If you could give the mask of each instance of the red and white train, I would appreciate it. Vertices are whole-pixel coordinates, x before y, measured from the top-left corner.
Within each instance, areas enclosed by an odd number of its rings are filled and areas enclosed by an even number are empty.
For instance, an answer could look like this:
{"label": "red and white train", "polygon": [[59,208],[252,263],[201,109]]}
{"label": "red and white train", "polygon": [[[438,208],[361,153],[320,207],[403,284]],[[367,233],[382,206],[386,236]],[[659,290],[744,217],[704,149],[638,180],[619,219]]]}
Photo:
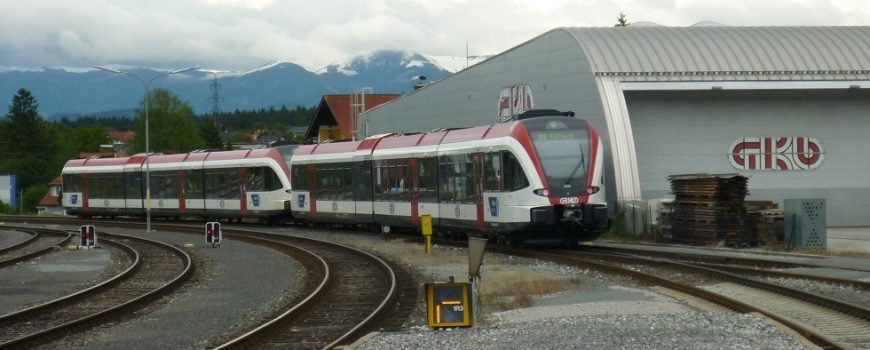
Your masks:
{"label": "red and white train", "polygon": [[[513,120],[486,126],[407,135],[378,135],[360,141],[298,146],[294,145],[255,150],[159,155],[149,157],[151,216],[181,217],[288,219],[318,223],[376,225],[387,231],[393,228],[419,229],[422,215],[430,215],[436,231],[465,232],[511,242],[572,242],[594,240],[610,226],[602,173],[603,157],[602,142],[587,121],[575,118],[571,112],[531,111]],[[144,182],[146,167],[143,154],[124,158],[84,159],[68,161],[63,170],[63,205],[69,214],[84,216],[145,216],[146,196]]]}
{"label": "red and white train", "polygon": [[194,216],[216,218],[244,218],[249,217],[271,219],[289,215],[290,193],[289,169],[286,164],[296,146],[281,146],[274,148],[218,152],[197,152],[181,154],[151,155],[146,165],[144,155],[119,158],[78,159],[68,161],[62,170],[63,190],[62,205],[69,214],[84,216],[144,216],[147,196],[145,182],[147,168],[150,179],[150,205],[152,216],[163,217]]}
{"label": "red and white train", "polygon": [[380,225],[387,232],[392,228],[419,228],[421,215],[430,214],[435,230],[466,232],[510,242],[572,242],[592,240],[600,236],[609,225],[602,173],[603,158],[602,143],[594,129],[585,120],[573,118],[573,112],[533,111],[511,121],[485,126],[408,135],[381,135],[354,142],[329,143],[303,146],[296,149],[290,162],[292,171],[292,213],[295,218],[324,223],[360,223]]}

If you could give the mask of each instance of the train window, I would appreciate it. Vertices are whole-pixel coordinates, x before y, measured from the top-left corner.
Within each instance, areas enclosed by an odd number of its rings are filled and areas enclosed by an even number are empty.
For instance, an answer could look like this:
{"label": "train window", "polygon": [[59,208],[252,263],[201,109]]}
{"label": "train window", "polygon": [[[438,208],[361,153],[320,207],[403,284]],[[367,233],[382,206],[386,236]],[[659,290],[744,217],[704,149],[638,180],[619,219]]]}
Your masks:
{"label": "train window", "polygon": [[66,174],[62,176],[63,187],[63,191],[69,193],[80,192],[81,188],[80,187],[80,174]]}
{"label": "train window", "polygon": [[441,202],[447,202],[474,203],[475,199],[474,172],[474,168],[472,155],[468,154],[460,154],[462,155],[441,156],[440,161],[441,195]]}
{"label": "train window", "polygon": [[278,190],[283,188],[283,184],[281,183],[280,179],[276,173],[272,168],[268,167],[262,167],[264,175],[264,191],[273,191]]}
{"label": "train window", "polygon": [[427,202],[435,202],[437,199],[438,180],[437,171],[437,158],[431,157],[420,159],[418,163],[419,185],[419,189],[418,189],[420,201]]}
{"label": "train window", "polygon": [[350,167],[352,163],[346,163],[341,165],[344,167],[340,170],[342,171],[341,184],[339,199],[346,200],[353,200],[353,175]]}
{"label": "train window", "polygon": [[363,201],[372,201],[372,161],[363,161],[354,163],[355,171],[355,190],[356,188],[355,196],[356,200]]}
{"label": "train window", "polygon": [[223,199],[240,199],[240,184],[239,173],[238,169],[234,168],[224,169],[223,170],[225,174],[223,188],[225,192]]}
{"label": "train window", "polygon": [[259,192],[265,190],[264,178],[264,174],[263,167],[250,167],[246,169],[247,180],[246,183],[246,190],[253,192]]}
{"label": "train window", "polygon": [[388,174],[388,169],[386,165],[386,161],[380,160],[374,162],[375,166],[375,199],[381,200],[385,199],[387,192],[388,194],[389,189],[388,185],[389,181]]}
{"label": "train window", "polygon": [[484,153],[484,164],[483,173],[484,177],[483,188],[486,191],[502,191],[502,183],[501,179],[503,174],[502,169],[501,152]]}
{"label": "train window", "polygon": [[178,175],[176,171],[160,171],[150,173],[151,193],[153,199],[173,199],[178,198]]}
{"label": "train window", "polygon": [[143,199],[143,177],[141,172],[137,171],[135,172],[127,172],[124,174],[125,178],[125,195],[127,199]]}
{"label": "train window", "polygon": [[332,185],[333,176],[332,173],[332,169],[325,168],[325,165],[318,165],[315,173],[317,174],[317,199],[330,200],[335,199],[334,196],[335,191]]}
{"label": "train window", "polygon": [[203,193],[203,181],[202,170],[186,170],[184,174],[184,187],[185,197],[189,199],[202,199],[204,194]]}
{"label": "train window", "polygon": [[408,200],[411,187],[410,173],[408,170],[408,159],[396,159],[394,160],[382,160],[376,162],[375,189],[375,198],[381,200]]}
{"label": "train window", "polygon": [[305,191],[309,190],[309,180],[308,173],[306,165],[295,165],[291,167],[292,177],[291,176],[292,183],[292,189],[300,191]]}
{"label": "train window", "polygon": [[115,174],[91,174],[88,179],[89,189],[89,196],[92,198],[113,198],[120,199],[124,198],[124,191],[123,178],[121,173]]}
{"label": "train window", "polygon": [[209,169],[205,170],[205,189],[204,189],[207,199],[240,199],[238,170],[234,168],[229,168],[227,169]]}
{"label": "train window", "polygon": [[502,157],[504,173],[504,184],[503,188],[508,191],[515,191],[527,187],[529,184],[527,177],[526,177],[522,167],[519,162],[513,154],[509,152],[502,152]]}

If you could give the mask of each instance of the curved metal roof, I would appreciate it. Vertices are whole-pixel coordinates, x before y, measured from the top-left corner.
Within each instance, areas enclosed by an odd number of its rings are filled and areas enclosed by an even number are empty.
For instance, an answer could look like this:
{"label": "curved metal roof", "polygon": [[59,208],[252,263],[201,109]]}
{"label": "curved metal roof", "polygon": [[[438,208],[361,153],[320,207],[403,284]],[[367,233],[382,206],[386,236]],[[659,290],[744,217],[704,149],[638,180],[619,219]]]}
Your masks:
{"label": "curved metal roof", "polygon": [[716,26],[676,27],[629,27],[620,28],[559,28],[571,34],[587,55],[594,72],[600,75],[727,75],[731,74],[748,75],[830,75],[856,77],[870,75],[870,27],[738,27]]}

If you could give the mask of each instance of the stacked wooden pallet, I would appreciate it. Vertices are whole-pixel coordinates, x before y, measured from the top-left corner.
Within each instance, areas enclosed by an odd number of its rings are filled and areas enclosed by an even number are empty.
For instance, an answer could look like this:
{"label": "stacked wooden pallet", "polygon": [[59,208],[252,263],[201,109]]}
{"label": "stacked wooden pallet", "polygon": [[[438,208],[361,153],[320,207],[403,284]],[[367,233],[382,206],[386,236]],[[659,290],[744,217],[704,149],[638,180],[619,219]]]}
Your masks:
{"label": "stacked wooden pallet", "polygon": [[782,209],[779,209],[777,204],[771,201],[746,201],[745,205],[747,217],[747,229],[755,233],[758,239],[759,243],[770,246],[781,245],[784,241],[784,219]]}
{"label": "stacked wooden pallet", "polygon": [[745,197],[748,192],[746,177],[736,174],[690,174],[686,175],[673,175],[668,177],[675,198],[671,205],[670,223],[672,240],[682,243],[704,245],[722,242],[729,245],[758,242],[753,233],[746,228],[744,202]]}

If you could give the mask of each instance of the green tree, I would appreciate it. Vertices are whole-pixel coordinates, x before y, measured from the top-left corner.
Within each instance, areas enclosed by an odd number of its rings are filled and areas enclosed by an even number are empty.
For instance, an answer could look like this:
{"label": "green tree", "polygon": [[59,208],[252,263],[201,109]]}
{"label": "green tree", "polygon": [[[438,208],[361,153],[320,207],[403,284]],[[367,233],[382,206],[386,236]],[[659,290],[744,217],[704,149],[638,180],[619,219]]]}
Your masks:
{"label": "green tree", "polygon": [[208,117],[200,118],[199,124],[200,130],[200,135],[204,141],[206,149],[221,149],[224,147],[222,139],[220,133],[220,129],[217,123],[212,118]]}
{"label": "green tree", "polygon": [[52,167],[53,161],[57,153],[58,143],[55,137],[50,133],[46,124],[39,115],[37,102],[31,91],[21,88],[13,98],[7,117],[7,121],[2,124],[2,149],[0,149],[0,171],[11,173],[17,175],[17,182],[21,189],[34,185],[43,185],[53,178],[59,170]]}
{"label": "green tree", "polygon": [[[150,134],[150,152],[179,153],[203,148],[204,144],[195,120],[192,108],[166,89],[155,89],[149,92],[150,100],[148,113]],[[143,100],[140,107],[137,111],[137,116],[134,124],[134,128],[137,134],[133,142],[133,152],[141,152],[145,151],[145,101]]]}
{"label": "green tree", "polygon": [[624,13],[620,13],[617,19],[617,24],[616,22],[615,27],[626,27],[630,24],[627,20],[627,18],[625,14]]}
{"label": "green tree", "polygon": [[95,124],[88,126],[73,128],[70,134],[72,137],[70,145],[73,150],[77,153],[84,152],[98,152],[100,149],[100,145],[110,143],[111,141],[105,129],[101,125]]}

